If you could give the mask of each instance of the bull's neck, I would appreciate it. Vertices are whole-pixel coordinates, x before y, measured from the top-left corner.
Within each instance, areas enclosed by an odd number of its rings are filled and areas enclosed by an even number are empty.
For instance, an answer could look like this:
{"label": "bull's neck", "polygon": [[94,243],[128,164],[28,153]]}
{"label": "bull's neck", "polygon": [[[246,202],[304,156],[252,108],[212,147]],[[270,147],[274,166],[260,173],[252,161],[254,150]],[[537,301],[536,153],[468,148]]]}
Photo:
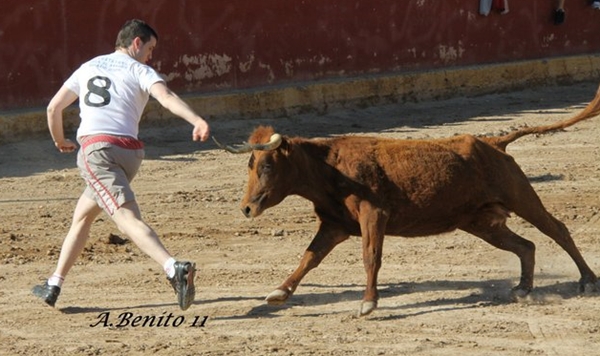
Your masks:
{"label": "bull's neck", "polygon": [[295,172],[291,186],[291,194],[298,195],[315,203],[323,202],[328,199],[335,183],[335,169],[327,164],[327,158],[330,148],[325,145],[308,141],[304,141],[297,144],[291,154],[290,161],[294,163]]}

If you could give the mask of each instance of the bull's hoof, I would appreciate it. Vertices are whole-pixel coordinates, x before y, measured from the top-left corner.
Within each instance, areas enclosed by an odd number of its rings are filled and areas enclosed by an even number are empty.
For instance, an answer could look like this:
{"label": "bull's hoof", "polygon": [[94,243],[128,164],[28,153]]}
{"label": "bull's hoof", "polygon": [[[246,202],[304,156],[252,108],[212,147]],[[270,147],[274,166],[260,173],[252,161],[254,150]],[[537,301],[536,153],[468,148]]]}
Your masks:
{"label": "bull's hoof", "polygon": [[278,289],[275,290],[267,295],[265,299],[269,305],[281,305],[285,303],[289,297],[291,293],[289,291]]}
{"label": "bull's hoof", "polygon": [[361,304],[360,309],[358,315],[360,317],[365,316],[369,314],[377,308],[377,301],[363,301]]}
{"label": "bull's hoof", "polygon": [[511,290],[510,296],[513,302],[517,302],[521,301],[527,297],[530,294],[531,290],[527,288],[520,288],[516,287]]}

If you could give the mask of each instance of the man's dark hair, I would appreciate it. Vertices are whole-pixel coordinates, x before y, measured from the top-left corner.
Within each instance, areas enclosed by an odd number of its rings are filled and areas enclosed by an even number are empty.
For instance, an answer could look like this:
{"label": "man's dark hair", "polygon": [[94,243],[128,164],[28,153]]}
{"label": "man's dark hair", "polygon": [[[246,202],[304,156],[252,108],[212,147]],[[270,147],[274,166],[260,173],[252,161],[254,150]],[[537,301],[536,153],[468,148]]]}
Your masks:
{"label": "man's dark hair", "polygon": [[128,20],[122,27],[117,36],[117,39],[115,45],[116,48],[128,48],[136,37],[140,37],[143,42],[146,43],[153,37],[158,41],[158,36],[155,30],[151,28],[148,24],[141,20],[138,19]]}

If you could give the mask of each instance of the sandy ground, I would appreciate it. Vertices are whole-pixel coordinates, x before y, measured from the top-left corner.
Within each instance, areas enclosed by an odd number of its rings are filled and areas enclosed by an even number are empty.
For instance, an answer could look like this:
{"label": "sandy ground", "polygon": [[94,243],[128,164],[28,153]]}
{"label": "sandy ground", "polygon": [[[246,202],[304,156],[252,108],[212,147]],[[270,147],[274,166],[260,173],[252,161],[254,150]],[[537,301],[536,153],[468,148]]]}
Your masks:
{"label": "sandy ground", "polygon": [[[286,306],[268,307],[263,299],[294,269],[317,228],[311,203],[293,196],[256,219],[245,219],[238,207],[245,188],[247,155],[234,155],[218,150],[212,142],[200,144],[190,141],[191,128],[174,119],[171,126],[144,128],[141,137],[147,144],[147,157],[134,184],[145,219],[157,230],[173,255],[198,262],[197,301],[186,311],[180,311],[161,269],[127,240],[123,245],[109,242],[109,235],[120,233],[104,215],[95,223],[88,245],[69,276],[54,310],[33,297],[29,289],[52,274],[76,199],[84,187],[75,167],[75,154],[58,154],[48,138],[0,145],[0,354],[5,355],[284,355],[559,355],[600,354],[600,294],[578,292],[579,274],[572,260],[552,241],[520,218],[509,219],[510,227],[536,244],[535,289],[526,301],[511,303],[508,290],[518,282],[519,266],[517,258],[462,232],[415,239],[387,237],[379,282],[381,297],[378,310],[365,318],[356,317],[365,282],[359,238],[354,237],[338,246],[318,268],[309,273]],[[362,134],[403,139],[451,136],[460,133],[496,133],[527,124],[531,126],[561,120],[580,110],[594,95],[597,85],[589,83],[483,96],[345,110],[322,115],[307,114],[274,120],[212,121],[213,132],[222,142],[241,143],[257,124],[272,124],[282,134],[315,137]],[[562,132],[539,137],[527,136],[509,146],[509,151],[521,165],[550,212],[567,224],[589,265],[600,274],[599,212],[600,164],[600,126],[597,117]],[[154,317],[162,326],[133,326],[134,317]]]}

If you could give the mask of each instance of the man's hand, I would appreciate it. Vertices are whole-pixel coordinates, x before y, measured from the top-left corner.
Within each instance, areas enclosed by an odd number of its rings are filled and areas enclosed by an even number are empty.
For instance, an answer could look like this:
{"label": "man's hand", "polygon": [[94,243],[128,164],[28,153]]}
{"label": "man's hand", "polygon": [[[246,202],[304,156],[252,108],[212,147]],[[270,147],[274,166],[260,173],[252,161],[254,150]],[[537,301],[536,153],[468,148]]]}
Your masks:
{"label": "man's hand", "polygon": [[54,142],[55,145],[60,152],[64,153],[68,153],[72,152],[76,150],[78,146],[75,143],[68,139],[58,142]]}
{"label": "man's hand", "polygon": [[192,133],[194,142],[195,141],[205,141],[209,138],[210,130],[208,124],[202,119],[198,119],[194,125],[193,133]]}

